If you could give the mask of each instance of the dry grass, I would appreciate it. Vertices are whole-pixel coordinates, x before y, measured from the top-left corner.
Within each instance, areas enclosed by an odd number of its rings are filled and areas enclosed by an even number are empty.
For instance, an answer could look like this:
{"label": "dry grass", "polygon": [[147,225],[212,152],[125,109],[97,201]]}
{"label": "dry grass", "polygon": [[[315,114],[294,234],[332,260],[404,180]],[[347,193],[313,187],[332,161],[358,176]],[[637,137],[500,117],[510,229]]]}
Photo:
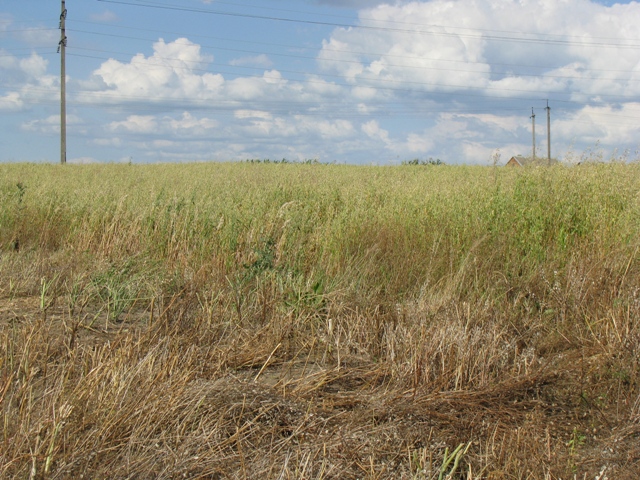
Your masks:
{"label": "dry grass", "polygon": [[636,479],[640,470],[640,196],[640,172],[637,165],[588,166],[584,168],[496,172],[478,168],[365,168],[289,165],[207,165],[136,167],[59,167],[55,166],[1,166],[0,203],[0,403],[2,407],[0,478],[92,478],[455,479]]}

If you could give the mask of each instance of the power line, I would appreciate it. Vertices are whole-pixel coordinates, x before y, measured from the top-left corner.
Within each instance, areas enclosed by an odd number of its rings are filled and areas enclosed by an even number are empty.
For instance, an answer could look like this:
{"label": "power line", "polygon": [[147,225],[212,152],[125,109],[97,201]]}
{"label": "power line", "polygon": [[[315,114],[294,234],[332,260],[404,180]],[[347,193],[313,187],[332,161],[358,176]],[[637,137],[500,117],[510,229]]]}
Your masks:
{"label": "power line", "polygon": [[[429,87],[440,87],[453,90],[458,89],[482,91],[493,90],[502,92],[541,93],[533,90],[517,89],[513,89],[501,87],[483,86],[469,86],[465,84],[452,84],[429,82],[424,82],[401,80],[387,80],[370,77],[359,77],[360,81],[378,82],[383,84],[381,85],[371,84],[331,83],[331,85],[353,88],[372,88],[377,90],[418,94],[428,93],[429,94],[446,94],[452,96],[474,96],[466,93],[460,93],[456,91],[450,92],[444,92],[424,91],[407,88],[395,88],[387,85],[391,84],[404,85],[411,85]],[[220,69],[214,72],[208,70],[173,66],[170,68],[219,74],[224,71]],[[316,73],[314,76],[325,78],[330,78],[345,79],[343,75],[327,74],[320,74]],[[308,72],[285,69],[276,70],[281,73],[298,74],[306,74]],[[71,54],[77,57],[102,59],[107,60],[110,58],[75,54]],[[265,70],[259,67],[239,66],[232,67],[236,69]],[[307,79],[299,83],[326,85],[326,83]],[[161,68],[167,68],[168,65],[160,64],[151,64],[147,63],[146,66]],[[257,75],[253,78],[263,78],[263,75]],[[497,98],[504,98],[504,95],[496,95]],[[481,96],[492,96],[490,95],[478,95]]]}
{"label": "power line", "polygon": [[36,31],[55,31],[59,30],[58,28],[48,27],[33,27],[29,28],[19,29],[5,30],[1,30],[0,32],[3,33],[22,33]]}
{"label": "power line", "polygon": [[[460,69],[418,65],[405,65],[388,63],[383,66],[386,68],[437,71],[468,73],[491,74],[492,76],[501,75],[509,76],[507,78],[520,78],[527,77],[541,79],[569,79],[592,80],[595,78],[587,78],[583,76],[567,75],[533,74],[518,72],[475,70]],[[199,47],[216,51],[225,51],[250,54],[275,56],[279,57],[312,60],[316,60],[316,57],[275,52],[251,50],[205,45],[199,44]],[[71,30],[74,32],[88,34],[146,41],[148,39],[137,37],[101,33],[79,30]],[[100,49],[93,49],[80,47],[76,47],[77,50],[95,51],[99,52],[126,55],[135,55],[135,53],[129,52],[122,52]],[[640,82],[640,78],[636,79],[624,79],[613,77],[596,77],[597,80],[606,80],[632,82]],[[340,63],[362,65],[361,61],[329,58],[324,60]],[[157,57],[153,57],[165,60],[177,60],[188,63],[209,63],[205,62],[187,61],[180,59],[168,57]],[[481,65],[487,65],[486,63],[472,62]],[[316,74],[322,76],[328,74]],[[171,43],[180,44],[176,41]]]}
{"label": "power line", "polygon": [[[414,90],[401,89],[397,88],[386,87],[376,86],[371,87],[381,90],[388,90],[400,92],[414,92]],[[467,96],[471,96],[484,97],[488,95],[480,95],[452,93],[440,93],[442,95]],[[349,84],[339,84],[335,83],[330,85],[352,87],[355,85]],[[573,102],[563,101],[560,99],[556,99],[557,102],[582,104],[582,102]],[[166,68],[166,65],[155,65],[159,68]],[[439,94],[439,92],[430,92],[429,91],[430,95],[434,95]],[[312,81],[308,81],[308,80],[304,83],[315,83]],[[92,58],[100,58],[104,59],[104,57],[89,57]],[[300,73],[304,74],[305,72],[292,72],[295,73]],[[620,98],[620,96],[614,96],[614,98]],[[336,75],[335,77],[340,78],[344,78]],[[324,84],[324,82],[314,82],[316,83],[320,83]],[[240,67],[243,68],[252,68],[250,67]],[[256,78],[261,78],[260,76],[256,76]],[[501,99],[501,96],[496,97]],[[509,98],[512,100],[515,98]],[[209,71],[207,70],[201,70],[204,71]]]}
{"label": "power line", "polygon": [[[504,92],[515,92],[548,95],[547,91],[541,92],[537,90],[515,89],[496,86],[470,86],[466,84],[441,83],[404,80],[393,80],[359,76],[358,81],[373,82],[358,85],[351,83],[340,83],[334,82],[329,85],[353,88],[359,87],[372,88],[378,90],[402,93],[422,94],[427,93],[431,95],[442,94],[453,96],[477,96],[497,98],[505,98],[505,95],[478,94],[462,93],[458,91],[452,91],[442,92],[430,90],[420,90],[409,88],[394,87],[389,85],[400,85],[430,87],[449,89],[458,89],[484,91],[489,90]],[[235,74],[235,72],[220,67],[215,70],[190,67],[182,67],[158,63],[149,63],[147,58],[144,66],[158,68],[171,68],[175,70],[183,70],[219,74],[226,73]],[[313,76],[323,78],[345,80],[345,76],[336,74],[314,73]],[[637,98],[633,95],[598,94],[598,97],[614,99]],[[285,69],[278,69],[278,73],[308,75],[308,72],[304,71]],[[238,66],[232,66],[236,70],[257,70],[264,72],[264,67]],[[90,55],[70,54],[77,57],[108,60],[111,58]],[[326,85],[326,82],[305,79],[297,81],[301,83]],[[253,75],[252,78],[264,78],[264,75]],[[198,62],[179,60],[184,63],[205,63]],[[572,92],[563,93],[557,92],[561,95],[572,95]],[[520,97],[506,97],[511,100],[516,100]],[[169,58],[163,58],[167,60],[174,60]],[[559,97],[556,101],[562,101]],[[524,98],[519,98],[525,100],[531,100]],[[574,103],[568,101],[564,103]]]}
{"label": "power line", "polygon": [[[457,25],[431,24],[393,20],[380,20],[375,18],[359,16],[359,20],[365,20],[390,24],[406,25],[424,27],[446,28],[465,31],[479,32],[504,33],[534,35],[544,35],[548,37],[584,39],[582,36],[574,35],[541,33],[537,32],[529,32],[521,30],[500,30],[493,28],[489,29],[464,27]],[[308,14],[312,12],[298,10],[277,8],[275,7],[266,7],[262,5],[250,4],[226,1],[216,0],[216,4],[221,4],[244,7],[256,8],[273,11],[282,11],[290,13]],[[313,12],[313,16],[320,16],[351,19],[352,17],[348,16]],[[617,40],[621,37],[590,36],[593,38],[604,40]],[[146,3],[151,4],[164,5],[160,2],[154,2],[150,0],[146,0]],[[640,38],[633,38],[634,41],[640,42]],[[625,40],[631,40],[629,37]]]}
{"label": "power line", "polygon": [[[175,35],[179,37],[196,38],[204,38],[226,42],[243,43],[264,46],[270,46],[302,50],[317,50],[318,46],[308,47],[298,45],[257,41],[242,39],[198,34],[191,32],[183,32],[143,28],[119,25],[110,26],[121,29],[155,33],[163,35]],[[423,55],[404,55],[369,51],[328,48],[323,46],[322,51],[357,55],[368,57],[396,58],[414,60],[430,60],[445,63],[454,63],[487,65],[487,62],[428,57]],[[511,63],[491,62],[491,65],[502,66],[552,70],[562,68],[566,65],[536,65],[517,63]],[[154,42],[158,38],[136,37],[74,29],[75,32],[83,33]],[[585,72],[606,72],[637,73],[637,70],[619,69],[605,69],[587,68]],[[73,23],[104,26],[104,23],[74,20]],[[210,48],[222,48],[218,46]]]}
{"label": "power line", "polygon": [[[412,93],[418,95],[425,93],[430,97],[423,100],[435,100],[437,94],[448,98],[473,97],[483,98],[504,99],[501,95],[461,93],[456,92],[426,91],[411,89],[411,85],[441,88],[486,90],[487,86],[473,87],[466,85],[461,85],[442,83],[435,83],[399,80],[387,80],[374,77],[359,77],[358,80],[365,82],[377,82],[383,85],[372,84],[356,85],[349,83],[330,83],[331,86],[352,88],[360,86],[373,88],[386,91]],[[257,100],[258,106],[269,105],[275,106],[269,111],[275,115],[320,116],[331,117],[327,110],[334,109],[334,117],[347,118],[366,118],[371,114],[348,111],[349,107],[340,102],[328,102],[322,99],[322,106],[315,102],[289,102],[282,100],[273,100],[271,104],[261,100]],[[155,98],[147,96],[127,96],[116,92],[106,95],[99,92],[83,91],[70,92],[76,97],[72,104],[76,106],[86,106],[78,99],[83,98],[96,101],[107,99],[116,102],[138,101],[146,103],[146,105],[136,105],[136,111],[154,111],[155,106],[148,103],[155,102],[158,110],[166,109],[167,97],[161,97]],[[444,112],[454,114],[462,112],[458,110],[450,110],[440,105],[430,110],[424,106],[420,107],[415,104],[390,103],[385,99],[384,109],[376,111],[375,115],[400,116],[405,117],[414,116],[436,115]],[[220,102],[219,98],[215,98],[216,106],[196,106],[201,111],[214,111],[218,115],[235,116],[233,111],[247,106],[240,100],[228,103]],[[461,70],[421,66],[388,64],[389,67],[435,70],[474,73],[474,70]],[[170,108],[180,108],[180,103],[187,103],[188,107],[193,107],[199,100],[191,98],[175,99],[171,97],[172,104]],[[61,38],[60,45],[63,52],[62,58],[64,58],[64,47],[66,47],[66,40],[63,17],[61,14]],[[315,58],[308,56],[266,52],[269,55],[286,57],[290,58],[311,59]],[[265,53],[265,52],[228,48],[200,46],[206,48],[215,48],[234,52],[253,53]],[[551,76],[522,74],[518,76],[529,76],[537,78],[581,78],[583,77]],[[211,72],[211,69],[200,69],[189,67],[179,67],[173,66],[170,68],[194,71]],[[373,56],[378,54],[363,52],[349,52],[341,50],[331,50],[340,53],[352,53],[364,56]],[[317,77],[347,79],[342,75],[318,74],[313,74]],[[481,62],[466,62],[457,60],[431,59],[444,62],[456,62],[468,64],[485,64]],[[604,114],[593,114],[594,116],[599,115],[620,118],[629,118],[636,119],[637,117],[602,113]],[[167,68],[167,65],[160,63],[155,64],[146,62],[144,67],[157,68]],[[632,96],[610,95],[599,96],[618,99],[627,98],[637,98],[636,94]],[[393,55],[388,55],[388,58],[400,58],[423,59],[425,57]],[[296,83],[319,84],[326,85],[327,83],[308,79],[304,81],[296,81]],[[327,59],[341,63],[363,63],[355,60],[338,59]],[[290,70],[279,70],[285,73],[306,75],[310,72]],[[108,3],[118,3],[146,7],[150,6],[130,2],[118,1],[112,1]],[[61,78],[61,89],[65,90],[66,78],[62,71]],[[536,93],[536,90],[520,90],[515,89],[506,91]],[[294,111],[303,108],[316,109],[316,111],[298,112]],[[94,32],[86,32],[78,30],[72,32],[102,35],[108,35]],[[172,61],[177,59],[169,57],[155,57],[156,59]],[[559,98],[552,101],[567,103],[582,104],[577,102],[564,101]],[[118,35],[110,35],[114,37],[147,40],[137,38]],[[275,17],[270,19],[295,22],[295,19],[283,19]],[[259,69],[252,67],[236,66],[235,69]],[[409,33],[434,34],[433,32],[417,32],[404,30]],[[207,62],[186,61],[187,64],[203,64]],[[521,111],[521,109],[498,109],[497,111]],[[406,85],[410,88],[396,88],[391,85]],[[354,25],[353,28],[375,28],[371,27]],[[635,79],[620,79],[625,82],[635,82]],[[575,123],[591,123],[587,121],[576,120]],[[465,107],[464,112],[469,113],[474,111]],[[601,69],[592,71],[623,71]],[[509,101],[517,98],[509,97],[504,100]],[[499,75],[503,72],[490,72],[495,75]],[[606,78],[598,78],[598,80],[615,80]],[[62,8],[65,13],[64,4],[64,0],[62,0]],[[547,111],[550,116],[550,109],[547,103]],[[62,102],[61,109],[65,107],[66,103]],[[121,104],[112,108],[122,108]],[[81,57],[83,55],[72,54],[70,55]],[[262,78],[261,76],[253,75],[254,78]],[[100,57],[92,57],[86,56],[86,58],[102,58]],[[126,55],[130,53],[115,52]],[[85,50],[80,47],[75,50]],[[61,158],[66,158],[66,152]],[[106,53],[115,53],[107,51],[102,50]],[[233,15],[245,17],[247,15]],[[64,65],[60,69],[64,72]],[[500,87],[501,92],[506,90]],[[491,109],[492,113],[497,109]],[[563,92],[557,95],[564,95]],[[104,103],[103,107],[108,108]],[[509,37],[499,37],[504,39]],[[486,38],[481,36],[477,38]],[[537,68],[532,66],[528,68]],[[605,46],[613,46],[608,44]],[[632,71],[624,71],[629,73]]]}
{"label": "power line", "polygon": [[30,53],[14,53],[0,54],[0,58],[6,58],[10,57],[14,58],[19,57],[30,57],[36,54],[42,56],[47,55],[51,55],[55,53],[53,50],[49,51],[35,51],[38,50],[43,50],[48,47],[39,47],[36,49],[28,49]]}
{"label": "power line", "polygon": [[[227,101],[216,99],[215,107],[203,103],[203,99],[196,100],[188,97],[168,97],[116,94],[87,91],[71,91],[72,95],[71,104],[75,107],[89,108],[96,107],[96,103],[87,103],[79,100],[82,96],[88,99],[103,100],[99,104],[102,108],[121,110],[127,106],[126,102],[130,102],[136,113],[147,111],[152,112],[191,108],[195,107],[199,111],[213,111],[220,115],[225,115],[224,110],[231,112],[238,110],[259,110],[267,107],[270,113],[285,115],[292,115],[352,118],[370,118],[372,114],[340,110],[340,107],[350,108],[340,101],[332,102],[323,100],[321,104],[311,101],[289,102],[281,100],[259,100],[254,108],[249,108],[240,100]],[[397,115],[405,118],[414,116],[420,118],[427,114],[437,114],[446,113],[465,116],[475,113],[482,114],[489,110],[493,113],[498,112],[522,112],[523,107],[496,108],[494,99],[488,99],[485,107],[472,108],[455,106],[450,107],[439,105],[435,108],[422,108],[415,105],[409,106],[402,102],[387,102],[384,107],[378,107],[373,113],[377,116],[391,117]],[[629,122],[618,122],[607,120],[608,126],[635,126],[640,119],[640,115],[636,116],[599,112],[589,112],[591,117],[602,117],[617,120],[629,118]],[[588,125],[594,122],[575,116],[575,110],[561,110],[573,115],[571,123]],[[55,103],[47,98],[39,100],[22,100],[26,104],[54,105]],[[319,111],[301,111],[296,109],[320,108],[324,109]],[[32,88],[31,91],[51,92],[46,89]],[[105,99],[112,103],[104,103]],[[581,103],[583,107],[589,106]]]}
{"label": "power line", "polygon": [[189,7],[182,7],[175,5],[150,2],[138,3],[122,0],[97,0],[101,2],[148,8],[195,13],[200,13],[223,16],[263,20],[337,27],[352,29],[361,29],[413,34],[463,38],[476,38],[484,40],[530,43],[553,44],[561,44],[573,46],[589,46],[607,48],[627,48],[636,49],[640,48],[640,44],[629,44],[577,41],[556,39],[528,38],[512,36],[503,36],[479,34],[467,34],[447,32],[437,32],[433,31],[374,26],[312,20],[296,19],[284,17],[233,12]]}

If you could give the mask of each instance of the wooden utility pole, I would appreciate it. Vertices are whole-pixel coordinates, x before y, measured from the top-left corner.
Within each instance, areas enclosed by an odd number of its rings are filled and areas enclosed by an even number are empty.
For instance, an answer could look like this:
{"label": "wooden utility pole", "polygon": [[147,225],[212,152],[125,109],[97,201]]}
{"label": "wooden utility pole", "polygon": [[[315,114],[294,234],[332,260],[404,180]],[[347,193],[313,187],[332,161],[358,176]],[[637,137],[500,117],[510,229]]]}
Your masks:
{"label": "wooden utility pole", "polygon": [[61,122],[60,129],[61,133],[60,150],[60,164],[66,164],[66,57],[66,46],[67,40],[65,23],[67,12],[65,4],[65,0],[61,0],[61,8],[60,23],[59,27],[61,31],[61,37],[58,48],[58,51],[61,55]]}
{"label": "wooden utility pole", "polygon": [[532,114],[530,118],[532,119],[532,159],[535,164],[536,156],[536,147],[535,126],[535,114],[533,108],[532,109]]}
{"label": "wooden utility pole", "polygon": [[547,150],[548,158],[548,164],[551,165],[551,140],[550,133],[551,135],[550,122],[550,108],[547,99],[547,108],[546,106],[547,114],[547,142],[548,146]]}

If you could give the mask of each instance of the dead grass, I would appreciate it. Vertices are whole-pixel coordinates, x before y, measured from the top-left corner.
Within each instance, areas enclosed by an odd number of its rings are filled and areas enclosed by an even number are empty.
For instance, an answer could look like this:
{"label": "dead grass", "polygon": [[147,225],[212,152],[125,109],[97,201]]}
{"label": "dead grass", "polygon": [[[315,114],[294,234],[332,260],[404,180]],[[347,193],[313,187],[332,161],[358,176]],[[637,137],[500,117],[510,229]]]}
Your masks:
{"label": "dead grass", "polygon": [[[315,204],[279,197],[260,221],[234,223],[232,207],[221,217],[198,203],[193,211],[158,208],[153,227],[145,209],[131,212],[122,200],[106,221],[68,205],[74,215],[43,237],[16,216],[4,217],[1,239],[22,232],[20,249],[6,247],[0,254],[0,332],[1,478],[89,478],[504,479],[636,479],[640,470],[640,266],[633,224],[638,212],[637,191],[628,176],[608,177],[596,187],[579,186],[608,199],[609,219],[596,217],[597,207],[564,204],[575,215],[558,225],[574,229],[558,236],[550,229],[561,213],[548,211],[549,218],[512,212],[520,195],[554,199],[559,189],[557,181],[534,173],[505,180],[504,190],[488,195],[494,205],[469,212],[460,197],[458,209],[400,202],[389,192],[366,191],[367,200],[344,187]],[[424,216],[441,229],[418,238]],[[478,213],[487,209],[501,229],[491,231]],[[523,228],[540,241],[525,246]],[[459,217],[438,220],[437,208]],[[146,241],[148,234],[162,240],[154,247]],[[196,234],[207,230],[215,244]],[[287,196],[277,183],[272,193]],[[73,223],[85,229],[71,234]],[[523,223],[512,231],[514,217]],[[536,246],[547,245],[541,258]]]}

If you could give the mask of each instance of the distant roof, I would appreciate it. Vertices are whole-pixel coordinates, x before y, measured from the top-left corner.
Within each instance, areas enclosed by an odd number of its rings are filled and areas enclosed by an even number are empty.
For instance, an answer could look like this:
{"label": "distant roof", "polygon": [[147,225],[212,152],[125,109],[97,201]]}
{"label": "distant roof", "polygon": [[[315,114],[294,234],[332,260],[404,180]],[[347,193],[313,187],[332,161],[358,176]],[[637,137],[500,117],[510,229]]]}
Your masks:
{"label": "distant roof", "polygon": [[510,163],[512,161],[514,161],[523,166],[528,163],[528,159],[521,155],[515,155],[510,159]]}

